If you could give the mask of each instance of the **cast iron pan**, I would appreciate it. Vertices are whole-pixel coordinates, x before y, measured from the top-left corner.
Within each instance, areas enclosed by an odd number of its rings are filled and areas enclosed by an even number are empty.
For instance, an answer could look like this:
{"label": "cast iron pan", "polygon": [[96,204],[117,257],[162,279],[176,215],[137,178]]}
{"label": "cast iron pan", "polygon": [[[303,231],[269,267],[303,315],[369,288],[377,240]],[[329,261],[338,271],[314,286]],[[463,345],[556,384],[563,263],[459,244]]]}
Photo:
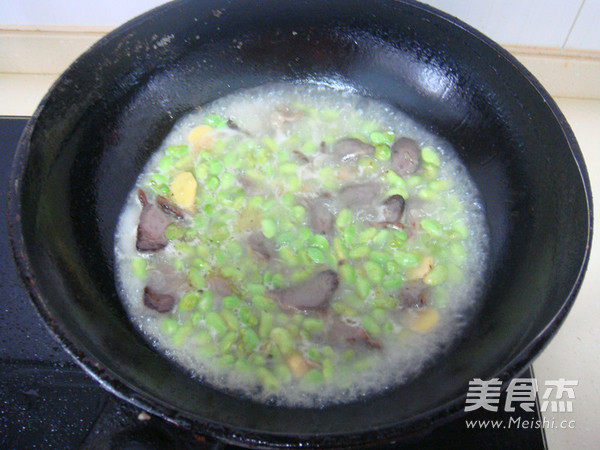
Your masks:
{"label": "cast iron pan", "polygon": [[[463,409],[469,379],[499,377],[506,383],[533,360],[563,320],[578,291],[588,259],[592,220],[590,187],[582,156],[568,124],[546,91],[513,57],[472,28],[428,6],[406,1],[318,0],[188,1],[167,4],[128,23],[106,36],[72,65],[50,90],[25,129],[12,170],[9,216],[12,243],[21,274],[40,314],[72,356],[110,391],[166,419],[227,441],[250,445],[290,445],[353,446],[393,441],[428,429]],[[365,95],[388,101],[450,141],[463,159],[483,194],[491,235],[491,255],[480,310],[462,339],[409,384],[348,404],[317,409],[285,408],[258,404],[198,383],[152,349],[130,325],[115,290],[113,244],[118,214],[140,170],[176,120],[191,109],[236,90],[274,81],[316,80],[351,86]]]}

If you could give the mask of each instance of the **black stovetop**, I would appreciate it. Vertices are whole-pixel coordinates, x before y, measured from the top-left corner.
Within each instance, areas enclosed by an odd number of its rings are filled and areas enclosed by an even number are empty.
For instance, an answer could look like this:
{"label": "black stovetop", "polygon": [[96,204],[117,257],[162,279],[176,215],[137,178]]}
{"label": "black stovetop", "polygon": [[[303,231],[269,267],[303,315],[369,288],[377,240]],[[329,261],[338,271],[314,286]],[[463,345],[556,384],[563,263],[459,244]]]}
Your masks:
{"label": "black stovetop", "polygon": [[[142,411],[106,392],[77,365],[51,335],[35,311],[19,279],[8,242],[6,219],[6,192],[10,167],[19,137],[28,118],[0,117],[0,236],[0,291],[3,295],[0,299],[0,448],[23,448],[146,449],[233,448],[181,429],[158,418],[141,415]],[[532,449],[545,448],[545,439],[542,429],[467,429],[465,420],[508,420],[508,415],[502,412],[492,413],[479,409],[435,429],[417,442],[411,441],[409,448],[502,449]],[[533,377],[529,368],[522,376]],[[523,419],[531,419],[532,413],[523,414]],[[515,419],[519,413],[515,412],[510,415]]]}

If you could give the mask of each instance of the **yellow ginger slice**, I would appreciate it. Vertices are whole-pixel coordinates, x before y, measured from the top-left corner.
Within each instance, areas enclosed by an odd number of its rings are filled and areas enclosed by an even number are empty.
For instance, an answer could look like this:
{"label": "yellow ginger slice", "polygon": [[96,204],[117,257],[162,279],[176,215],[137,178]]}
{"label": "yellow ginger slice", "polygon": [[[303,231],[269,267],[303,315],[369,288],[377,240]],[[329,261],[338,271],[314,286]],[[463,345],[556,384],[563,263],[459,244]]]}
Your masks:
{"label": "yellow ginger slice", "polygon": [[188,135],[188,139],[194,147],[199,148],[205,149],[209,149],[212,145],[213,141],[211,134],[213,128],[207,125],[200,125],[200,126],[193,128]]}
{"label": "yellow ginger slice", "polygon": [[185,209],[192,209],[194,205],[197,188],[197,183],[192,173],[188,172],[181,172],[175,176],[170,188],[171,190],[173,201],[178,205]]}
{"label": "yellow ginger slice", "polygon": [[421,279],[425,277],[431,270],[433,266],[433,258],[429,256],[423,257],[417,266],[413,267],[406,271],[406,275],[409,280]]}
{"label": "yellow ginger slice", "polygon": [[429,331],[438,323],[439,319],[439,313],[437,309],[430,307],[426,309],[417,312],[416,316],[410,321],[409,328],[414,331],[420,333],[425,333]]}

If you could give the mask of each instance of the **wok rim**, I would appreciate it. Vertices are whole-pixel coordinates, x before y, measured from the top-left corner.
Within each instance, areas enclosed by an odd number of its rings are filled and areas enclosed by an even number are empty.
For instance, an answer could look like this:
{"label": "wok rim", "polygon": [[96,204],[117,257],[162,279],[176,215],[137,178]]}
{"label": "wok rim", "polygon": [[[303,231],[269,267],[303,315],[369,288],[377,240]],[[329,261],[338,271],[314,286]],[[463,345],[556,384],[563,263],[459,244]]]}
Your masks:
{"label": "wok rim", "polygon": [[[337,447],[341,444],[345,447],[355,447],[365,444],[387,443],[437,427],[462,413],[466,398],[466,393],[422,414],[410,418],[393,425],[349,434],[334,433],[312,434],[290,434],[247,429],[228,424],[220,424],[207,419],[202,422],[187,416],[185,411],[179,411],[141,389],[126,382],[116,373],[102,366],[89,350],[75,344],[76,339],[63,327],[59,318],[53,317],[38,285],[27,253],[21,218],[21,181],[29,159],[30,141],[38,120],[44,111],[46,103],[53,92],[65,81],[67,74],[78,69],[86,56],[97,51],[106,43],[126,34],[135,27],[191,0],[182,0],[162,5],[132,19],[104,36],[73,62],[56,80],[45,95],[25,126],[17,147],[10,172],[7,199],[7,215],[9,240],[20,277],[29,297],[50,333],[82,369],[105,389],[123,400],[179,426],[227,443],[257,447],[279,447],[300,446]],[[503,381],[502,390],[506,388],[511,378],[521,373],[540,354],[564,321],[580,289],[590,258],[593,224],[593,208],[591,186],[583,155],[572,130],[555,101],[541,84],[512,54],[483,34],[455,17],[430,6],[411,0],[392,0],[394,2],[418,9],[444,20],[486,45],[494,53],[520,73],[546,104],[563,134],[579,173],[585,196],[587,223],[586,248],[575,280],[561,307],[543,329],[517,354],[513,355],[503,369],[495,375]]]}

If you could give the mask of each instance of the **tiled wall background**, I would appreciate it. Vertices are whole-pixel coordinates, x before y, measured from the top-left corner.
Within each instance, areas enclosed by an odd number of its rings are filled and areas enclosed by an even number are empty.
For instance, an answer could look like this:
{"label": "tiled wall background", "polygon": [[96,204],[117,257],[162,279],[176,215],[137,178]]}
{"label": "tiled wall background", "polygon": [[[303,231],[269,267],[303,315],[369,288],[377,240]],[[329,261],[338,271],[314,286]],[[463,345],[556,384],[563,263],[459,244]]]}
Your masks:
{"label": "tiled wall background", "polygon": [[[461,19],[479,30],[501,44],[589,50],[600,51],[600,0],[426,0],[427,3]],[[4,24],[12,27],[20,25],[30,26],[59,26],[114,27],[139,14],[164,2],[164,0],[51,0],[0,0],[0,29]]]}

